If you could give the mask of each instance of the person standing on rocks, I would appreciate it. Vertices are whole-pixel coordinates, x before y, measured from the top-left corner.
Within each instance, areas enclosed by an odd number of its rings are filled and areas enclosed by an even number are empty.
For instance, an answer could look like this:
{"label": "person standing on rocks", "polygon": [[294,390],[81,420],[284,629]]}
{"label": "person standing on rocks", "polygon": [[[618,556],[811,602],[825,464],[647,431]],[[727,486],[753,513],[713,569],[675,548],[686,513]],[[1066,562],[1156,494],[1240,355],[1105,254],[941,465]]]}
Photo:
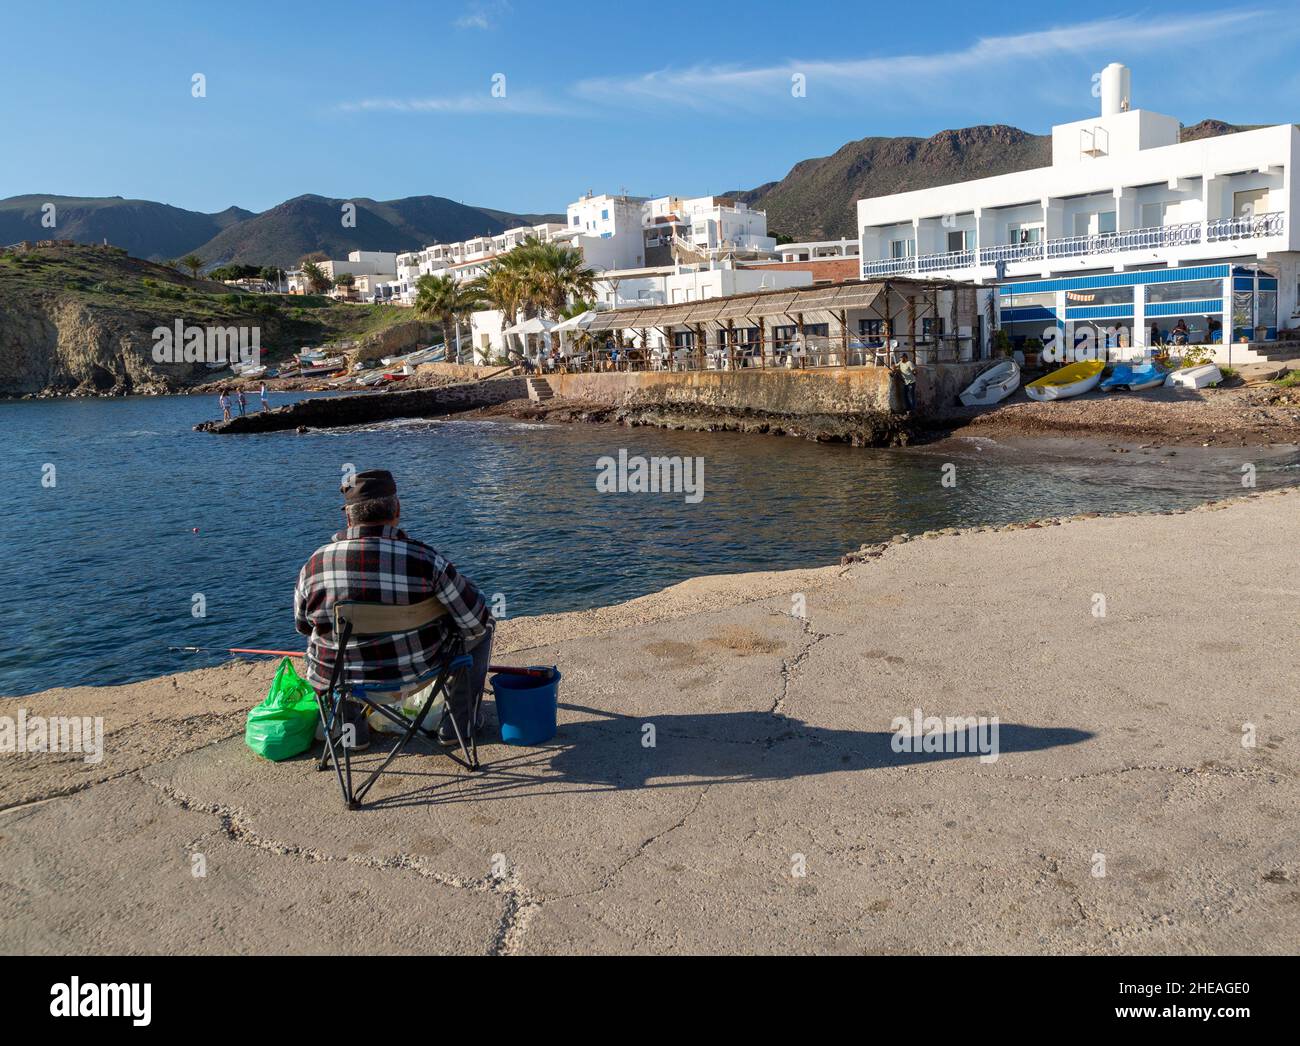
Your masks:
{"label": "person standing on rocks", "polygon": [[222,386],[219,393],[219,404],[222,411],[223,420],[228,421],[232,419],[228,389]]}
{"label": "person standing on rocks", "polygon": [[907,412],[915,411],[915,389],[916,375],[915,368],[907,353],[901,353],[895,370],[901,381]]}
{"label": "person standing on rocks", "polygon": [[241,417],[246,415],[247,399],[242,385],[237,392],[237,399],[240,415]]}
{"label": "person standing on rocks", "polygon": [[264,380],[260,386],[260,392],[259,392],[261,408],[261,412],[268,412],[270,409],[268,398],[267,389]]}

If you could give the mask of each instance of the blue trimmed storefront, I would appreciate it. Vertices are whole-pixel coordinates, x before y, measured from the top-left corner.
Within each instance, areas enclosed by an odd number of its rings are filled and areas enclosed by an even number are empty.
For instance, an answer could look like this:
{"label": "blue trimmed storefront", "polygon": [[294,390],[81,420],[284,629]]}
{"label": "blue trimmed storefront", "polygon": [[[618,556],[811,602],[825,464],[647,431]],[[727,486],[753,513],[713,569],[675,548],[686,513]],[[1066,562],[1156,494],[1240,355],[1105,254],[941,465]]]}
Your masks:
{"label": "blue trimmed storefront", "polygon": [[1030,339],[1046,340],[1054,328],[1077,344],[1090,327],[1099,344],[1146,346],[1154,339],[1168,342],[1180,321],[1188,329],[1190,343],[1222,343],[1224,325],[1230,327],[1232,341],[1277,340],[1278,280],[1273,274],[1252,267],[1216,264],[1048,279],[1033,279],[1004,283],[997,288],[998,325],[1010,335],[1013,345],[1021,347]]}

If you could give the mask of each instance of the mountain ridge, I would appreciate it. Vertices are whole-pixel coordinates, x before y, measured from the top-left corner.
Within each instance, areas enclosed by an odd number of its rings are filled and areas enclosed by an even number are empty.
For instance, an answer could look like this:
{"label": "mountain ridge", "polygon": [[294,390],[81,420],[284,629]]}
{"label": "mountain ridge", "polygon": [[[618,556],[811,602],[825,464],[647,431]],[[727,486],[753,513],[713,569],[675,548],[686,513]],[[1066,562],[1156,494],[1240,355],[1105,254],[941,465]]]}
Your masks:
{"label": "mountain ridge", "polygon": [[[304,193],[258,213],[234,206],[215,213],[192,211],[153,201],[126,198],[25,194],[0,200],[0,245],[57,238],[85,244],[111,243],[144,260],[166,261],[194,252],[203,259],[206,268],[231,263],[292,267],[303,256],[318,250],[339,258],[352,250],[406,251],[418,249],[434,242],[448,242],[563,218],[556,214],[530,214],[467,205],[429,194],[379,202],[366,197],[339,199]],[[342,207],[347,203],[356,205],[356,226],[344,227]],[[43,223],[47,214],[53,215],[53,228]]]}
{"label": "mountain ridge", "polygon": [[[110,243],[146,260],[168,260],[195,252],[208,268],[231,263],[292,267],[306,254],[320,251],[339,259],[352,250],[412,251],[436,242],[451,242],[547,221],[564,221],[563,215],[521,213],[468,205],[430,194],[379,201],[367,197],[337,198],[303,193],[258,213],[233,206],[211,214],[150,201],[113,197],[44,196],[28,194],[0,200],[0,245],[25,240],[66,239],[81,243]],[[871,136],[846,143],[830,154],[798,161],[782,179],[723,194],[767,211],[769,232],[799,241],[848,237],[856,235],[856,200],[1014,172],[1050,164],[1051,139],[1003,123],[945,130],[930,136]],[[1183,142],[1250,129],[1212,118],[1181,128]],[[52,202],[57,222],[53,230],[42,225],[43,208]],[[356,225],[343,226],[343,206],[356,206]]]}
{"label": "mountain ridge", "polygon": [[[767,212],[769,233],[803,241],[856,236],[856,200],[972,180],[1051,165],[1051,134],[1037,135],[1006,124],[996,124],[944,130],[925,138],[916,136],[868,137],[846,143],[830,155],[797,161],[783,178],[756,187],[724,194]],[[1210,118],[1181,129],[1181,140],[1185,142],[1252,129]]]}

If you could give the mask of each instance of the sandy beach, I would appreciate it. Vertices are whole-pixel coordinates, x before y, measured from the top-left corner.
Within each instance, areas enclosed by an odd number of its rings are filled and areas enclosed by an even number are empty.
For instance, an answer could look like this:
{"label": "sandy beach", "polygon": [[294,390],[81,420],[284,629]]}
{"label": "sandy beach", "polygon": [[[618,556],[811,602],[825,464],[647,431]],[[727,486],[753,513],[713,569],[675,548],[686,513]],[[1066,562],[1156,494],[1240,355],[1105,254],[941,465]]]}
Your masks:
{"label": "sandy beach", "polygon": [[[166,952],[767,953],[1111,953],[1292,952],[1300,935],[1300,716],[1293,656],[1298,492],[1262,494],[1181,513],[1093,518],[962,532],[867,549],[849,566],[698,579],[614,608],[503,623],[497,660],[562,666],[560,735],[536,750],[486,745],[486,771],[472,779],[439,755],[405,754],[378,787],[379,809],[346,813],[332,781],[305,757],[276,765],[257,759],[242,742],[244,712],[264,695],[274,663],[249,661],[116,687],[55,690],[13,701],[32,714],[101,715],[107,724],[103,762],[91,766],[75,755],[6,755],[0,786],[0,893],[7,909],[0,944],[5,953]],[[999,717],[1000,756],[895,751],[891,723],[919,708],[926,715]],[[400,902],[411,915],[400,923],[375,913]]]}

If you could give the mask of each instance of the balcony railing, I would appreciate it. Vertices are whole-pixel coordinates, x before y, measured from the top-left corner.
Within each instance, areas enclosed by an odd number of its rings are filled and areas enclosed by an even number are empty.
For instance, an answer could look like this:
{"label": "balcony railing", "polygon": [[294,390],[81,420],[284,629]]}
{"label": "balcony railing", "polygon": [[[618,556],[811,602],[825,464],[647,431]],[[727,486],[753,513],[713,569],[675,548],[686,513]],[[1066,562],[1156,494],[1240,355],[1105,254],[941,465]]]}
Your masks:
{"label": "balcony railing", "polygon": [[1283,234],[1285,225],[1283,212],[1271,212],[1259,215],[1215,219],[1208,223],[1207,237],[1210,242],[1279,236]]}
{"label": "balcony railing", "polygon": [[[947,271],[1002,262],[1014,262],[1121,253],[1130,251],[1193,245],[1202,242],[1202,222],[1191,222],[1107,233],[1059,238],[1036,242],[994,245],[979,249],[867,261],[862,264],[864,277]],[[1283,212],[1271,212],[1263,215],[1213,219],[1205,225],[1205,241],[1212,242],[1281,236],[1285,231],[1285,216]]]}

